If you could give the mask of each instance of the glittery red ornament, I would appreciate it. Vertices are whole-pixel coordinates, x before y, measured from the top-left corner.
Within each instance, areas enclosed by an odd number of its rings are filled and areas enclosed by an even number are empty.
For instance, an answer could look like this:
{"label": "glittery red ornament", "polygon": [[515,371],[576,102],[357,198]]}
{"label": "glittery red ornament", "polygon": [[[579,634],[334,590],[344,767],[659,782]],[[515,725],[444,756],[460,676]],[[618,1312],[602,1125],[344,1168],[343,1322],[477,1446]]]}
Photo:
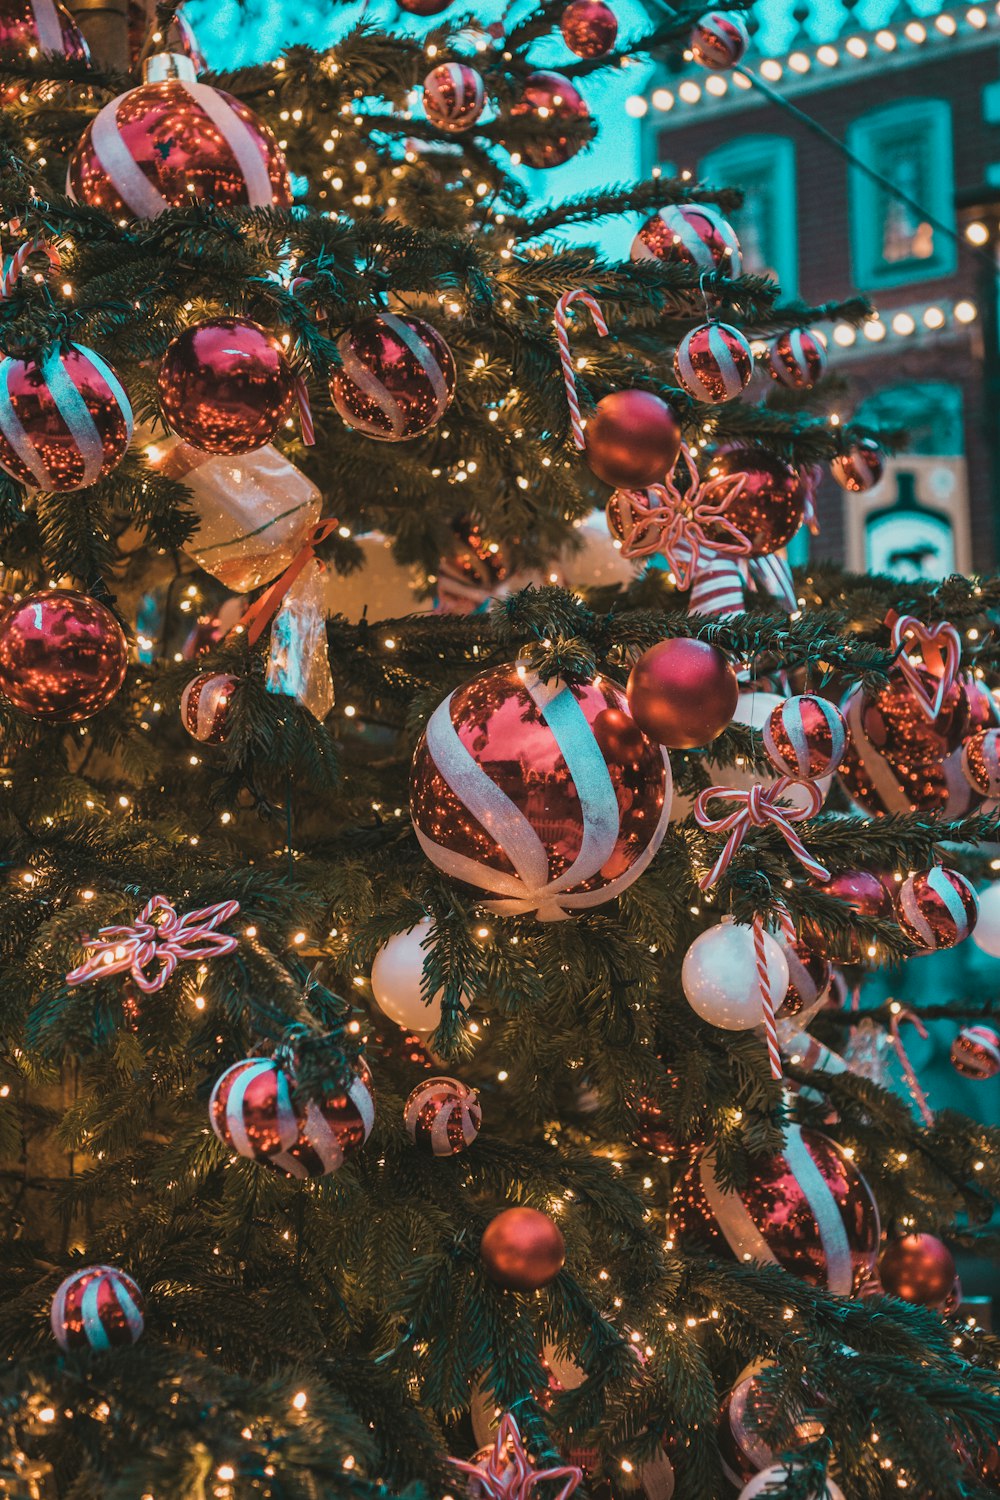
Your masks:
{"label": "glittery red ornament", "polygon": [[215,745],[224,742],[229,730],[229,714],[233,695],[238,685],[237,679],[230,674],[205,672],[197,675],[184,687],[180,702],[180,715],[183,726],[193,738],[202,743]]}
{"label": "glittery red ornament", "polygon": [[[180,6],[173,16],[167,35],[170,51],[186,56],[191,62],[197,74],[206,71],[208,66],[207,60],[197,40],[193,29]],[[132,68],[137,67],[142,49],[145,43],[150,21],[143,4],[136,0],[128,0],[127,17],[130,63]]]}
{"label": "glittery red ornament", "polygon": [[[945,760],[961,743],[968,724],[969,700],[964,682],[960,678],[948,689],[937,717],[930,721],[902,673],[894,669],[884,687],[867,697],[859,686],[848,695],[842,705],[850,736],[839,774],[850,796],[870,813],[889,813],[944,810],[951,790],[945,767]],[[923,666],[916,668],[930,696],[937,690],[937,679]]]}
{"label": "glittery red ornament", "polygon": [[709,643],[681,637],[662,641],[647,650],[633,666],[627,685],[628,709],[641,730],[655,742],[678,750],[706,745],[718,737],[732,721],[739,695],[739,684],[733,665],[723,651]]}
{"label": "glittery red ornament", "polygon": [[845,454],[840,455],[830,462],[831,475],[841,487],[853,493],[859,493],[871,489],[881,480],[884,470],[884,458],[877,444],[872,439],[861,439]]}
{"label": "glittery red ornament", "polygon": [[272,441],[288,413],[293,395],[293,375],[278,341],[262,327],[248,320],[226,317],[189,327],[171,341],[162,358],[156,383],[164,415],[178,435],[201,451],[216,454],[246,454]]}
{"label": "glittery red ornament", "polygon": [[355,324],[337,341],[342,363],[329,382],[333,404],[349,426],[379,440],[402,441],[422,435],[439,422],[454,396],[456,376],[454,359],[446,342],[432,325],[418,318],[383,312]]}
{"label": "glittery red ornament", "polygon": [[[16,65],[30,62],[43,52],[72,62],[90,63],[90,55],[85,39],[72,15],[58,0],[0,0],[0,60],[12,62]],[[9,103],[22,92],[22,85],[10,84],[0,92],[0,100]]]}
{"label": "glittery red ornament", "polygon": [[130,402],[113,369],[97,353],[81,345],[71,344],[50,349],[41,360],[6,358],[0,362],[0,466],[28,487],[63,492],[88,487],[112,471],[125,454],[134,428]]}
{"label": "glittery red ornament", "polygon": [[705,1152],[678,1183],[670,1218],[680,1243],[702,1243],[719,1252],[727,1249],[738,1260],[759,1260],[776,1264],[813,1285],[845,1297],[858,1289],[874,1267],[880,1238],[879,1212],[866,1182],[838,1145],[815,1131],[789,1125],[782,1154],[754,1159],[750,1179],[738,1189],[724,1187],[716,1172],[712,1150]]}
{"label": "glittery red ornament", "polygon": [[321,1101],[293,1098],[293,1074],[279,1061],[267,1058],[250,1058],[232,1065],[216,1080],[209,1103],[209,1120],[218,1139],[239,1154],[297,1178],[321,1176],[338,1170],[344,1159],[366,1141],[375,1118],[370,1073],[364,1063],[344,1093],[332,1093]]}
{"label": "glittery red ornament", "polygon": [[425,112],[429,120],[440,128],[455,133],[467,130],[478,120],[484,107],[485,95],[483,80],[477,70],[464,63],[444,63],[433,69],[425,78],[423,99]]}
{"label": "glittery red ornament", "polygon": [[736,327],[713,321],[697,327],[684,336],[674,355],[674,370],[680,384],[695,400],[715,404],[735,398],[750,382],[754,370],[753,352],[745,336]]}
{"label": "glittery red ornament", "polygon": [[928,870],[910,875],[899,885],[894,902],[897,921],[906,935],[923,950],[930,951],[954,946],[970,935],[978,917],[978,900],[973,885],[959,872],[937,865]]}
{"label": "glittery red ornament", "polygon": [[519,97],[512,106],[510,112],[512,118],[531,119],[539,133],[538,139],[522,144],[519,148],[523,161],[532,168],[543,169],[561,165],[573,157],[585,143],[585,133],[570,139],[568,133],[560,133],[560,126],[575,122],[586,122],[591,118],[585,101],[573,84],[564,76],[556,72],[541,70],[529,75]]}
{"label": "glittery red ornament", "polygon": [[612,49],[617,36],[618,22],[615,13],[603,0],[571,0],[563,12],[560,22],[560,29],[566,45],[576,56],[589,59],[603,56]]}
{"label": "glittery red ornament", "polygon": [[937,1306],[947,1298],[954,1284],[956,1273],[954,1260],[946,1245],[934,1235],[922,1233],[908,1235],[888,1242],[879,1262],[879,1274],[885,1293],[919,1305]]}
{"label": "glittery red ornament", "polygon": [[649,259],[691,265],[700,270],[722,270],[731,277],[739,276],[742,266],[742,257],[738,239],[732,227],[719,211],[709,204],[679,204],[664,206],[640,228],[631,248],[631,258],[636,261]]}
{"label": "glittery red ornament", "polygon": [[788,330],[773,341],[768,350],[768,364],[772,377],[781,384],[791,389],[808,390],[822,378],[827,364],[827,351],[817,336],[804,328]]}
{"label": "glittery red ornament", "polygon": [[593,474],[616,489],[643,489],[648,485],[662,481],[673,466],[680,452],[681,432],[676,415],[672,408],[651,392],[634,388],[615,392],[601,398],[585,429],[585,459]]}
{"label": "glittery red ornament", "polygon": [[740,62],[749,44],[749,33],[745,22],[741,16],[734,12],[717,12],[706,13],[694,25],[690,34],[689,44],[694,60],[701,65],[712,70],[723,70],[731,68]]}
{"label": "glittery red ornament", "polygon": [[775,706],[764,726],[763,739],[768,756],[776,770],[797,780],[815,780],[832,773],[841,762],[846,748],[847,734],[846,725],[840,710],[828,700],[813,694],[795,695]]}
{"label": "glittery red ornament", "polygon": [[1000,1075],[1000,1035],[991,1027],[980,1024],[964,1026],[953,1041],[950,1052],[951,1063],[959,1074],[967,1078],[987,1080]]}
{"label": "glittery red ornament", "polygon": [[134,1344],[141,1336],[144,1326],[144,1298],[137,1284],[125,1273],[114,1267],[96,1264],[74,1272],[61,1283],[54,1296],[50,1314],[50,1324],[57,1343],[65,1351],[88,1349],[101,1352]]}
{"label": "glittery red ornament", "polygon": [[512,1207],[497,1214],[486,1227],[480,1243],[480,1253],[488,1278],[508,1290],[529,1292],[544,1287],[557,1276],[565,1261],[565,1243],[558,1225],[545,1213],[526,1207]]}
{"label": "glittery red ornament", "polygon": [[[817,885],[817,889],[844,902],[853,911],[867,918],[889,918],[892,914],[892,902],[887,884],[874,872],[866,870],[851,870],[837,874],[828,883]],[[857,962],[865,955],[861,939],[853,929],[834,935],[825,931],[823,924],[807,919],[802,922],[802,938],[819,955],[836,957],[841,950],[850,950],[849,957]]]}
{"label": "glittery red ornament", "polygon": [[461,1152],[475,1140],[482,1123],[482,1113],[477,1091],[458,1080],[448,1077],[434,1077],[420,1082],[409,1095],[404,1110],[404,1124],[411,1141],[423,1151],[441,1157],[450,1156]]}
{"label": "glittery red ornament", "polygon": [[726,510],[726,519],[748,538],[754,555],[766,555],[778,551],[794,536],[802,522],[807,498],[807,488],[798,472],[775,455],[756,449],[738,449],[715,454],[708,469],[708,477],[746,475],[742,489],[732,499]]}
{"label": "glittery red ornament", "polygon": [[108,706],[123,685],[127,663],[127,646],[123,629],[111,611],[97,600],[70,590],[45,590],[29,596],[9,606],[0,617],[0,692],[15,708],[34,717],[62,722],[77,722],[91,717]]}
{"label": "glittery red ornament", "polygon": [[994,800],[1000,798],[1000,729],[990,728],[977,732],[965,741],[962,754],[963,770],[970,784],[981,796]]}
{"label": "glittery red ornament", "polygon": [[180,208],[192,202],[211,202],[218,206],[289,207],[292,201],[285,158],[269,130],[243,102],[196,80],[194,64],[181,54],[157,54],[145,63],[145,82],[104,106],[87,127],[68,164],[67,191],[72,199],[117,217],[154,218],[169,208]]}

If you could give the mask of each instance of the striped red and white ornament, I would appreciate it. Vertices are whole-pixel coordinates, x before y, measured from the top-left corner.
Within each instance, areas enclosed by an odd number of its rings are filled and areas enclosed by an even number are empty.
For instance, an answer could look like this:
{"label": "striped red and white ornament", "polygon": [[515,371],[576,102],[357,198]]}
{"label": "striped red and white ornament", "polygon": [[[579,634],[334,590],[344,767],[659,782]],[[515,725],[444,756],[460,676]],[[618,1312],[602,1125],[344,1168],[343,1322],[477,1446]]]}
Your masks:
{"label": "striped red and white ornament", "polygon": [[415,1087],[407,1099],[404,1111],[404,1123],[411,1142],[423,1151],[441,1157],[458,1154],[475,1140],[481,1127],[482,1113],[477,1091],[459,1080],[449,1077],[433,1077],[423,1081]]}
{"label": "striped red and white ornament", "polygon": [[778,939],[784,951],[789,973],[789,984],[778,1014],[779,1021],[790,1021],[794,1017],[794,1029],[800,1031],[829,998],[832,990],[833,970],[829,960],[812,949],[795,935],[793,929],[788,932],[781,932]]}
{"label": "striped red and white ornament", "polygon": [[456,378],[455,363],[447,343],[432,325],[415,317],[383,312],[355,324],[337,341],[342,364],[329,382],[333,404],[347,425],[374,438],[392,442],[409,440],[428,431],[442,418],[454,395]]}
{"label": "striped red and white ornament", "polygon": [[348,1156],[366,1141],[375,1117],[370,1073],[364,1063],[348,1088],[321,1101],[294,1099],[292,1073],[272,1058],[250,1058],[234,1064],[221,1075],[212,1091],[209,1107],[210,1122],[218,1138],[238,1154],[298,1178],[317,1177],[337,1171]]}
{"label": "striped red and white ornament", "polygon": [[763,728],[764,746],[770,760],[779,773],[801,781],[816,780],[834,772],[842,760],[847,745],[847,725],[838,707],[828,700],[815,694],[801,694],[784,700],[773,709]]}
{"label": "striped red and white ornament", "polygon": [[[25,63],[37,58],[39,53],[50,54],[69,61],[87,64],[90,60],[90,53],[83,35],[69,10],[57,0],[3,0],[0,4],[0,53],[6,59]],[[0,99],[9,104],[22,93],[27,84],[12,82],[0,91]]]}
{"label": "striped red and white ornament", "polygon": [[960,873],[937,864],[930,869],[909,875],[900,885],[894,897],[895,916],[904,933],[922,950],[931,951],[955,946],[969,936],[976,924],[979,910],[977,894],[971,883]]}
{"label": "striped red and white ornament", "polygon": [[96,352],[76,343],[51,348],[40,360],[7,358],[0,362],[0,465],[17,480],[33,489],[64,492],[89,487],[112,471],[125,455],[134,428],[131,404],[113,368]]}
{"label": "striped red and white ornament", "polygon": [[1000,729],[989,728],[977,732],[964,742],[962,753],[962,769],[971,786],[983,797],[993,800],[1000,799]]}
{"label": "striped red and white ornament", "polygon": [[193,738],[204,744],[216,745],[223,743],[228,732],[228,718],[233,694],[238,684],[231,674],[204,672],[197,675],[185,687],[180,698],[180,713],[183,726]]}
{"label": "striped red and white ornament", "polygon": [[795,328],[782,333],[770,344],[768,352],[768,364],[772,377],[783,385],[793,389],[808,390],[822,378],[827,366],[827,350],[816,334],[805,328]]}
{"label": "striped red and white ornament", "polygon": [[754,363],[751,346],[742,333],[732,326],[717,322],[709,322],[690,331],[679,344],[674,356],[675,373],[681,386],[695,399],[707,403],[719,403],[735,398],[747,387],[753,375]]}
{"label": "striped red and white ornament", "polygon": [[1000,1074],[1000,1035],[991,1027],[981,1024],[973,1024],[962,1028],[953,1041],[950,1052],[951,1063],[959,1074],[970,1079],[989,1080]]}
{"label": "striped red and white ornament", "polygon": [[444,63],[434,68],[424,79],[424,108],[429,120],[440,128],[453,133],[463,132],[476,123],[482,112],[485,100],[484,80],[476,69],[464,63]]}
{"label": "striped red and white ornament", "polygon": [[77,1271],[65,1278],[56,1291],[51,1305],[50,1320],[53,1336],[64,1351],[90,1349],[99,1352],[136,1343],[142,1334],[144,1326],[144,1298],[137,1284],[123,1271],[111,1266],[95,1265]]}
{"label": "striped red and white ornament", "polygon": [[725,70],[737,65],[742,59],[749,45],[749,33],[743,18],[735,12],[716,12],[705,13],[695,24],[690,34],[689,44],[694,60],[701,65],[712,70]]}
{"label": "striped red and white ornament", "polygon": [[841,488],[853,493],[865,492],[875,487],[882,478],[884,471],[884,458],[877,444],[872,439],[861,439],[845,453],[837,456],[830,464],[831,474]]}
{"label": "striped red and white ornament", "polygon": [[631,246],[631,258],[636,261],[651,260],[687,264],[704,271],[720,270],[730,277],[738,277],[742,268],[742,255],[737,235],[732,227],[719,211],[710,204],[665,205],[641,227]]}

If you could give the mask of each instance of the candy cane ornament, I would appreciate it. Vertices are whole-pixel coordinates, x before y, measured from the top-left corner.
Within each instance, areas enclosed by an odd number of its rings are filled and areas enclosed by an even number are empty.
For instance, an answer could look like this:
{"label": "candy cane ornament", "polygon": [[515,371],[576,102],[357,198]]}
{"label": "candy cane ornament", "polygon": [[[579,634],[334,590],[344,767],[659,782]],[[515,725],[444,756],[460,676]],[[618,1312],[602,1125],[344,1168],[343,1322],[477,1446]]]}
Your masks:
{"label": "candy cane ornament", "polygon": [[934,1118],[925,1095],[910,1061],[900,1035],[900,1026],[904,1021],[912,1024],[921,1038],[926,1039],[929,1033],[926,1027],[917,1015],[907,1009],[896,1008],[892,1010],[889,1026],[891,1041],[898,1058],[910,1093],[919,1111],[924,1124],[929,1128],[934,1124]]}
{"label": "candy cane ornament", "polygon": [[574,446],[581,452],[586,449],[586,440],[576,383],[576,375],[570,346],[567,322],[567,314],[574,303],[579,302],[589,310],[598,333],[602,337],[608,336],[609,329],[597,300],[581,287],[563,294],[557,302],[554,315],[554,323]]}

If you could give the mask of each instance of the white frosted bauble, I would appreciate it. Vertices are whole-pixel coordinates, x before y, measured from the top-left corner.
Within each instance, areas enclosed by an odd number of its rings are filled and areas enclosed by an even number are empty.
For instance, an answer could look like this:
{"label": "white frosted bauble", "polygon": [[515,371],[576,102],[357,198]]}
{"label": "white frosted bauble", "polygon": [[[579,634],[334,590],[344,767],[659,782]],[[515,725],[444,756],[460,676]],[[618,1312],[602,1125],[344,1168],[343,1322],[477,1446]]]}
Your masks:
{"label": "white frosted bauble", "polygon": [[972,940],[981,951],[995,958],[1000,958],[1000,880],[987,886],[979,892],[979,918],[972,932]]}
{"label": "white frosted bauble", "polygon": [[430,600],[417,598],[416,590],[419,581],[418,570],[412,566],[399,564],[393,556],[391,540],[378,531],[360,535],[355,538],[364,555],[364,565],[348,575],[341,574],[331,567],[327,570],[325,602],[327,615],[341,614],[353,623],[365,616],[372,622],[431,611]]}
{"label": "white frosted bauble", "polygon": [[[746,1030],[761,1024],[763,1019],[763,999],[757,969],[753,928],[725,920],[696,938],[684,957],[681,976],[684,993],[693,1010],[709,1024],[728,1030]],[[775,939],[765,932],[764,948],[773,1009],[777,1011],[788,989],[789,973],[785,954]]]}
{"label": "white frosted bauble", "polygon": [[[774,708],[785,701],[784,696],[768,691],[750,687],[740,692],[733,722],[761,731]],[[778,778],[777,773],[769,769],[755,770],[750,766],[739,767],[714,763],[709,766],[710,773],[718,783],[748,791],[755,783],[770,788]],[[811,804],[808,790],[792,785],[783,794],[782,799],[796,809],[804,809]],[[816,780],[813,784],[818,788],[825,802],[834,777],[828,776]]]}
{"label": "white frosted bauble", "polygon": [[616,547],[608,529],[605,513],[602,509],[595,509],[575,527],[576,539],[580,544],[579,551],[568,547],[562,553],[559,560],[567,587],[583,589],[620,585],[626,588],[637,575],[637,564],[622,556],[620,548]]}
{"label": "white frosted bauble", "polygon": [[[779,1482],[786,1480],[790,1477],[789,1470],[784,1465],[771,1465],[754,1476],[740,1492],[738,1500],[749,1500],[772,1493]],[[834,1481],[827,1476],[823,1489],[812,1493],[810,1500],[845,1500],[844,1493]]]}
{"label": "white frosted bauble", "polygon": [[425,917],[413,927],[390,938],[377,953],[372,967],[371,980],[373,995],[379,1007],[388,1018],[407,1031],[431,1032],[441,1021],[443,991],[439,991],[427,1004],[421,993],[423,965],[426,949],[423,945],[431,932],[431,920]]}

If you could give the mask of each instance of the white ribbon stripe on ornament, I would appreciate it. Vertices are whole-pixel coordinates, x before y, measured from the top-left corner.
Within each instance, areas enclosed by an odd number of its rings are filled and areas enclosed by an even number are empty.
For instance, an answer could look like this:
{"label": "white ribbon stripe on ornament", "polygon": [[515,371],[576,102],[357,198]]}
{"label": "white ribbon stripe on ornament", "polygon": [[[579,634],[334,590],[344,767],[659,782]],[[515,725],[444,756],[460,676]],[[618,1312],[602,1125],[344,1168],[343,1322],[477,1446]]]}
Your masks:
{"label": "white ribbon stripe on ornament", "polygon": [[234,1081],[227,1096],[225,1110],[225,1123],[231,1145],[240,1155],[252,1159],[258,1159],[257,1149],[247,1134],[244,1119],[244,1099],[250,1084],[263,1075],[275,1074],[274,1126],[282,1148],[286,1149],[294,1144],[298,1135],[298,1124],[292,1104],[289,1080],[283,1070],[276,1068],[271,1060],[262,1058],[256,1066],[247,1067]]}
{"label": "white ribbon stripe on ornament", "polygon": [[[61,349],[51,349],[42,362],[40,370],[41,379],[83,460],[83,475],[76,488],[88,487],[97,481],[105,460],[103,441],[84,399],[67,372]],[[41,489],[51,487],[52,479],[38,452],[27,435],[11,401],[8,385],[11,361],[5,360],[0,366],[0,429]],[[77,346],[106,382],[121,410],[130,438],[132,434],[132,412],[128,398],[113,371],[94,351]]]}
{"label": "white ribbon stripe on ornament", "polygon": [[[338,343],[344,376],[381,410],[390,426],[391,434],[397,438],[404,437],[406,429],[406,416],[397,398],[352,349],[349,332]],[[449,403],[449,390],[436,354],[420,337],[416,330],[404,320],[388,312],[380,312],[379,319],[415,358],[429,383],[440,415]],[[380,424],[351,412],[350,425],[375,437],[383,438],[387,436]]]}
{"label": "white ribbon stripe on ornament", "polygon": [[912,809],[900,781],[889,763],[872,744],[863,725],[862,714],[864,703],[864,692],[859,686],[850,693],[841,706],[850,734],[862,765],[870,780],[875,791],[888,813],[909,813]]}
{"label": "white ribbon stripe on ornament", "polygon": [[39,49],[43,52],[49,52],[63,56],[64,44],[61,22],[53,0],[31,0],[31,9],[38,35]]}

